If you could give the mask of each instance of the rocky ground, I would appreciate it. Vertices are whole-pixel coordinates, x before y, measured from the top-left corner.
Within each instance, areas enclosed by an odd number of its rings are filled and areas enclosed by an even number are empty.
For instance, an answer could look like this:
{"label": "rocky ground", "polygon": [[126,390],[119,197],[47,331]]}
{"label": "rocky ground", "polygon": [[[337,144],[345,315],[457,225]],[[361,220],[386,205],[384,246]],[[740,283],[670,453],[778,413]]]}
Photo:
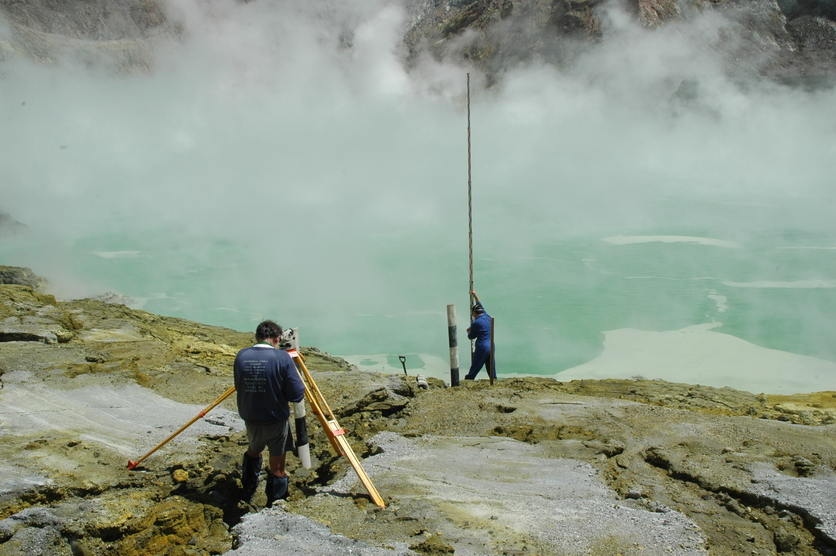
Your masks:
{"label": "rocky ground", "polygon": [[335,455],[316,418],[308,416],[314,466],[307,470],[289,456],[292,492],[287,502],[266,510],[262,491],[248,504],[238,500],[238,464],[246,443],[232,396],[131,471],[126,463],[146,453],[230,388],[233,353],[252,342],[251,334],[160,316],[97,300],[59,301],[35,290],[45,285],[24,270],[3,267],[0,298],[0,554],[268,554],[717,554],[836,554],[836,392],[780,397],[692,385],[640,380],[556,381],[531,377],[467,383],[453,389],[432,378],[427,389],[419,388],[414,376],[368,374],[313,348],[303,348],[306,364],[348,436],[350,444],[387,505],[384,509],[373,504],[345,457]]}
{"label": "rocky ground", "polygon": [[[102,300],[55,301],[42,278],[19,268],[1,267],[0,283],[0,555],[166,554],[410,554],[836,554],[836,392],[780,397],[693,385],[640,380],[558,381],[530,378],[468,383],[452,389],[432,379],[428,389],[418,389],[414,376],[366,374],[314,348],[303,349],[307,365],[348,434],[349,441],[386,502],[385,510],[372,504],[345,457],[336,456],[315,418],[308,416],[314,465],[306,470],[291,456],[292,494],[286,503],[266,511],[261,491],[250,505],[238,500],[238,464],[246,443],[233,396],[131,471],[126,462],[142,456],[229,388],[234,352],[251,342],[251,334],[154,315]],[[566,66],[584,48],[612,38],[597,1],[539,0],[413,2],[404,39],[404,64],[426,53],[441,59],[473,63],[494,80],[507,68],[537,58]],[[20,57],[51,65],[67,56],[92,66],[103,64],[123,72],[151,72],[159,44],[179,40],[190,31],[156,0],[0,0],[0,64]],[[705,1],[630,0],[627,11],[645,28],[681,25],[712,9],[729,19],[724,30],[739,39],[729,51],[724,36],[705,46],[724,50],[730,74],[789,79],[831,79],[836,43],[833,3],[810,1]],[[0,213],[0,227],[14,232],[21,225]]]}
{"label": "rocky ground", "polygon": [[[489,84],[500,82],[505,71],[538,60],[566,69],[578,61],[578,56],[600,43],[619,40],[619,29],[609,8],[614,7],[642,27],[649,29],[675,28],[677,33],[687,34],[703,48],[718,52],[729,74],[739,78],[756,76],[814,87],[832,87],[836,49],[836,13],[833,1],[819,0],[689,0],[628,0],[610,5],[602,0],[414,0],[402,3],[408,12],[403,31],[403,62],[410,68],[424,55],[482,69]],[[148,0],[0,0],[0,23],[6,22],[8,32],[0,33],[0,62],[21,57],[52,65],[67,58],[88,66],[103,65],[124,73],[152,72],[158,47],[189,35],[189,23],[177,3]],[[340,36],[343,48],[353,48],[355,28],[338,17],[343,11],[340,1],[320,0],[315,6],[304,8],[327,30]],[[699,25],[698,20],[708,14],[724,21],[720,27]],[[241,7],[256,0],[237,0]],[[206,3],[207,13],[215,9],[211,3]]]}

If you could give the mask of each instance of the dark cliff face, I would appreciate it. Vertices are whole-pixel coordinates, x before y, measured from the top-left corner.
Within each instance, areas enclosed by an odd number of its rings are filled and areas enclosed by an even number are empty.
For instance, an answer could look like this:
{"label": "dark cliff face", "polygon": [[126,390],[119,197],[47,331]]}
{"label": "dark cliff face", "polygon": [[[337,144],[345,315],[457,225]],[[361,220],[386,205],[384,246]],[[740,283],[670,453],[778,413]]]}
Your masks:
{"label": "dark cliff face", "polygon": [[425,49],[439,59],[451,59],[469,62],[495,76],[516,63],[536,59],[562,66],[570,65],[590,45],[606,41],[617,35],[610,16],[613,10],[627,14],[641,26],[652,30],[670,26],[688,26],[702,16],[712,15],[723,21],[723,37],[705,37],[705,48],[715,49],[723,55],[729,73],[770,77],[794,77],[836,74],[836,3],[831,0],[695,0],[686,2],[673,0],[454,0],[438,1],[426,0],[413,5],[414,21],[404,35],[410,58],[414,61]]}
{"label": "dark cliff face", "polygon": [[[568,67],[590,46],[610,40],[619,35],[611,14],[625,14],[643,27],[653,30],[673,26],[691,26],[703,15],[712,15],[725,21],[720,36],[704,36],[705,48],[720,51],[731,75],[793,78],[836,74],[836,0],[402,0],[409,14],[404,32],[404,62],[410,66],[427,53],[437,59],[467,65],[485,71],[489,80],[498,80],[505,69],[535,60]],[[73,57],[92,63],[102,60],[125,71],[148,70],[153,64],[153,42],[179,36],[183,31],[176,14],[166,12],[168,4],[155,0],[0,0],[0,15],[8,24],[7,39],[0,33],[0,61],[16,54],[50,63],[72,52]],[[351,30],[346,30],[346,45],[350,45]],[[326,13],[328,0],[320,0]]]}

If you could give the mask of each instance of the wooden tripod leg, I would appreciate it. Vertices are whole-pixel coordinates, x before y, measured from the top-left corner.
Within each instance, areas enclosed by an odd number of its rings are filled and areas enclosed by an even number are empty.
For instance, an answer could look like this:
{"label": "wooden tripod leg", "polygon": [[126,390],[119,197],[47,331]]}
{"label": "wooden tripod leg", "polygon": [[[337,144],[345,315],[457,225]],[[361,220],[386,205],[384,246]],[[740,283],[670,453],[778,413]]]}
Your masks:
{"label": "wooden tripod leg", "polygon": [[304,378],[303,380],[309,385],[313,395],[320,401],[320,406],[327,411],[327,418],[335,419],[334,415],[321,392],[304,364],[304,361],[301,355],[297,355],[297,366],[300,368]]}
{"label": "wooden tripod leg", "polygon": [[343,448],[346,457],[354,469],[363,485],[376,505],[382,508],[386,507],[385,503],[361,465],[359,460],[353,451],[345,438],[343,433],[336,437],[337,440]]}
{"label": "wooden tripod leg", "polygon": [[311,396],[307,398],[312,407],[312,410],[316,415],[322,427],[326,432],[326,436],[328,437],[331,444],[338,456],[341,456],[345,455],[339,444],[335,439],[334,435],[330,433],[330,427],[329,422],[317,400]]}
{"label": "wooden tripod leg", "polygon": [[143,461],[190,426],[199,419],[205,416],[212,409],[218,405],[228,397],[235,391],[234,385],[218,398],[211,404],[205,408],[197,415],[160,443],[147,453],[135,461],[129,459],[128,466],[128,470],[133,470]]}
{"label": "wooden tripod leg", "polygon": [[301,377],[306,388],[306,396],[318,418],[332,445],[338,454],[346,457],[375,504],[382,508],[386,507],[385,503],[361,465],[359,460],[345,437],[345,430],[341,428],[335,417],[328,406],[321,392],[304,364],[301,355],[296,352],[293,358]]}
{"label": "wooden tripod leg", "polygon": [[301,362],[301,357],[298,356],[293,358],[305,388],[305,396],[308,402],[311,406],[311,411],[316,415],[330,442],[337,455],[341,456],[344,455],[339,444],[337,443],[332,434],[327,433],[330,429],[327,418],[321,405],[320,401],[316,396],[314,391],[310,383],[310,376],[306,368],[304,373],[299,369],[305,365]]}

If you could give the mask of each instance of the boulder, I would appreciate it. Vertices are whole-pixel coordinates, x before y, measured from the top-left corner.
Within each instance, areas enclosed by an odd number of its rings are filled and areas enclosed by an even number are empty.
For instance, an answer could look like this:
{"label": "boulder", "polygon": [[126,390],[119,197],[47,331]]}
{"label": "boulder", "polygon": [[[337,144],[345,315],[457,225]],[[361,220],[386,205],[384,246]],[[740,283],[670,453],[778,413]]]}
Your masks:
{"label": "boulder", "polygon": [[35,274],[30,268],[0,265],[0,284],[13,284],[29,286],[34,290],[38,292],[43,292],[47,283],[46,279]]}

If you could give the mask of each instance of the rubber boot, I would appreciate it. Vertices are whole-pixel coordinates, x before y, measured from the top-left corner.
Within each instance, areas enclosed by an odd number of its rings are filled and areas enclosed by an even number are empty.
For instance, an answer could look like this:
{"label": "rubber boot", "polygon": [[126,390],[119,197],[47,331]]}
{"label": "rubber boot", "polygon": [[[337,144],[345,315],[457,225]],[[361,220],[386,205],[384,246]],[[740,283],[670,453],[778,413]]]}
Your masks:
{"label": "rubber boot", "polygon": [[242,500],[250,501],[256,490],[263,460],[261,456],[254,458],[250,457],[247,453],[244,452],[242,464]]}
{"label": "rubber boot", "polygon": [[268,473],[265,489],[267,500],[266,505],[269,509],[275,501],[286,499],[288,495],[288,478],[286,475],[281,477]]}

